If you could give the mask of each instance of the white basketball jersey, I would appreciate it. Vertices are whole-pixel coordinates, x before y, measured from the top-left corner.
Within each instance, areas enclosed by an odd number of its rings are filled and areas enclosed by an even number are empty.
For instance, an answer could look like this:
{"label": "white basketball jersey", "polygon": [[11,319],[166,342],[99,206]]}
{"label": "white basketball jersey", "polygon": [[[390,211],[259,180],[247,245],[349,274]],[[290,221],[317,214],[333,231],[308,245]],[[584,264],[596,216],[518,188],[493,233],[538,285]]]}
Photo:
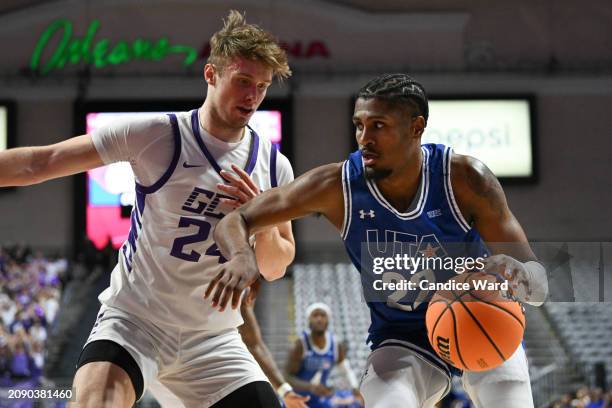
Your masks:
{"label": "white basketball jersey", "polygon": [[[202,299],[207,285],[217,273],[219,264],[225,261],[213,240],[213,230],[218,221],[233,209],[219,201],[226,196],[217,189],[216,184],[224,182],[218,171],[222,169],[230,170],[230,163],[214,158],[202,138],[197,110],[169,115],[174,137],[175,150],[170,166],[159,180],[151,186],[136,185],[136,201],[131,216],[131,227],[128,239],[120,249],[118,264],[112,273],[110,286],[99,297],[101,302],[155,322],[184,328],[217,331],[238,326],[243,323],[239,310],[228,308],[223,312],[213,309],[210,299]],[[261,190],[266,190],[276,185],[276,150],[269,140],[261,138],[253,131],[244,136],[250,138],[250,149],[246,163],[234,163],[244,168]]]}

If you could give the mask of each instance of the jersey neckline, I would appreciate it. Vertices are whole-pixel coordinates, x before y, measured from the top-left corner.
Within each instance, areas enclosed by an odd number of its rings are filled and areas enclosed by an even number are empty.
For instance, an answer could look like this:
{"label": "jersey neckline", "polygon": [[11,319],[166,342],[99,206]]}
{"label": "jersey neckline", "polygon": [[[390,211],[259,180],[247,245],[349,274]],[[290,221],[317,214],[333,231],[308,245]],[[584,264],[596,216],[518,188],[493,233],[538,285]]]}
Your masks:
{"label": "jersey neckline", "polygon": [[363,176],[370,192],[377,202],[398,217],[402,219],[414,219],[421,215],[425,206],[426,200],[428,195],[430,174],[429,173],[429,152],[426,148],[421,147],[423,154],[423,161],[421,171],[421,181],[416,193],[420,193],[418,200],[415,206],[411,205],[412,210],[405,212],[401,212],[391,205],[383,195],[374,181],[365,178],[365,166],[363,163],[363,157],[361,160],[363,172]]}
{"label": "jersey neckline", "polygon": [[[200,149],[207,160],[219,175],[222,169],[214,157],[206,146],[202,137],[201,130],[200,132],[201,127],[199,119],[199,109],[194,109],[191,113],[191,125],[193,134]],[[254,169],[257,161],[259,146],[259,137],[253,129],[247,126],[251,134],[251,138],[248,156],[248,160],[242,169],[250,175]]]}

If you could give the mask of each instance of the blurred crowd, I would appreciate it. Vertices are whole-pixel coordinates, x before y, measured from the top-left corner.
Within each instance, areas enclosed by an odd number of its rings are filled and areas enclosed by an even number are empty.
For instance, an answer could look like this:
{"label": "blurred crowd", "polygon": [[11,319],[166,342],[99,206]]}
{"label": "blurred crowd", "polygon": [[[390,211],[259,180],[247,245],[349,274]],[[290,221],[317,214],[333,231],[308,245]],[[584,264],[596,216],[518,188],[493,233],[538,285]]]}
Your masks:
{"label": "blurred crowd", "polygon": [[25,245],[0,246],[0,387],[11,387],[25,383],[36,384],[41,377],[45,359],[45,345],[50,331],[55,321],[59,307],[62,288],[67,278],[68,262],[61,258],[48,258],[38,252],[34,253]]}
{"label": "blurred crowd", "polygon": [[612,389],[609,389],[606,393],[602,388],[596,387],[590,388],[586,386],[583,386],[574,392],[565,394],[557,401],[551,405],[551,408],[612,408]]}
{"label": "blurred crowd", "polygon": [[[612,408],[612,388],[605,392],[602,388],[594,387],[582,386],[574,392],[564,394],[561,398],[550,405],[550,408]],[[444,408],[472,408],[475,406],[470,402],[469,398],[461,386],[460,381],[458,377],[453,377],[452,390],[441,405]]]}

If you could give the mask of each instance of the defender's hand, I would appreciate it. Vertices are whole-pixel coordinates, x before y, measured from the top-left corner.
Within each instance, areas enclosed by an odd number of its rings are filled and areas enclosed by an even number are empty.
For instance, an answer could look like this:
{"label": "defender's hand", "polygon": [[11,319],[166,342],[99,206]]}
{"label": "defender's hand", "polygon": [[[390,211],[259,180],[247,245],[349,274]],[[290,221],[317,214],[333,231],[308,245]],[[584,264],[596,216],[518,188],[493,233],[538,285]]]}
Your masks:
{"label": "defender's hand", "polygon": [[311,398],[308,396],[302,396],[292,391],[289,391],[283,396],[283,400],[286,408],[308,408],[306,402]]}
{"label": "defender's hand", "polygon": [[224,311],[231,298],[231,308],[236,309],[239,307],[241,295],[244,290],[258,279],[259,273],[254,253],[252,251],[248,251],[237,255],[227,262],[221,265],[218,273],[209,284],[204,295],[205,300],[212,295],[212,306],[220,311]]}
{"label": "defender's hand", "polygon": [[235,208],[237,208],[257,196],[260,192],[259,188],[258,188],[247,173],[239,167],[233,164],[231,166],[234,173],[223,170],[221,172],[221,176],[230,184],[217,184],[218,189],[235,198],[233,199],[221,199],[222,202]]}

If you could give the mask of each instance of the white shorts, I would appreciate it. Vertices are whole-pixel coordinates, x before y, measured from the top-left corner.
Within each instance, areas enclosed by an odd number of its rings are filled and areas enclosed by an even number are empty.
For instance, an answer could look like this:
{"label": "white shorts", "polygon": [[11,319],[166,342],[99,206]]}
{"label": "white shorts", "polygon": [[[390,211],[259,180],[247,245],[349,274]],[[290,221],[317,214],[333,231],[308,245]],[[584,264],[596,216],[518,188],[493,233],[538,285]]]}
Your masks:
{"label": "white shorts", "polygon": [[494,369],[482,372],[464,372],[462,379],[462,383],[465,390],[477,408],[486,408],[490,407],[501,408],[533,408],[534,406],[531,388],[527,358],[522,344],[509,359],[500,366]]}
{"label": "white shorts", "polygon": [[251,382],[269,381],[244,344],[237,329],[229,329],[216,333],[182,330],[175,327],[162,327],[113,307],[102,305],[99,316],[85,345],[97,340],[109,340],[118,344],[128,351],[140,368],[144,382],[144,389],[150,391],[158,400],[163,407],[180,408],[179,400],[185,408],[197,407],[209,407],[237,389]]}
{"label": "white shorts", "polygon": [[366,365],[366,370],[361,380],[360,389],[365,401],[365,406],[369,408],[431,408],[446,395],[450,389],[450,377],[442,369],[435,366],[415,351],[398,345],[389,345],[380,347],[372,352],[368,358]]}
{"label": "white shorts", "polygon": [[[368,408],[432,408],[450,391],[450,378],[443,370],[435,366],[416,351],[397,345],[380,347],[372,352],[368,358],[365,372],[361,381],[360,390]],[[534,408],[531,391],[527,361],[522,345],[505,363],[495,369],[482,372],[463,372],[462,382],[466,391],[477,408]]]}

